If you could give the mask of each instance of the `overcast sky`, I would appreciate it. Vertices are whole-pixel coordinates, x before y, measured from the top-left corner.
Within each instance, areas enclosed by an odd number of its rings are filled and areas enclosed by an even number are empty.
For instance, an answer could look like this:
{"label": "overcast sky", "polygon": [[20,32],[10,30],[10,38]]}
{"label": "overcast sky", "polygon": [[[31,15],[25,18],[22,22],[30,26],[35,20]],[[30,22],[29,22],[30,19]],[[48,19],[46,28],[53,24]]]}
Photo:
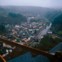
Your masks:
{"label": "overcast sky", "polygon": [[62,7],[62,0],[0,0],[0,5],[5,5],[3,6],[7,5],[11,5],[22,6],[35,6],[48,7]]}

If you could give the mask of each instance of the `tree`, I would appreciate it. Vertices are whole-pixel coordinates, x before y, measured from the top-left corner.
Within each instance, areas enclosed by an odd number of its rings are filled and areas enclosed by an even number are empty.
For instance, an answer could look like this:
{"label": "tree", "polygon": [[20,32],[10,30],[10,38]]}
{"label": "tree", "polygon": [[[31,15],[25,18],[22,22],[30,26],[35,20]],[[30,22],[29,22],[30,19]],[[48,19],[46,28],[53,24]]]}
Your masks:
{"label": "tree", "polygon": [[6,33],[6,29],[4,24],[0,24],[0,33],[1,35]]}
{"label": "tree", "polygon": [[53,32],[54,33],[60,35],[58,36],[62,36],[62,14],[60,15],[54,19],[53,23],[52,21],[52,25],[51,29]]}

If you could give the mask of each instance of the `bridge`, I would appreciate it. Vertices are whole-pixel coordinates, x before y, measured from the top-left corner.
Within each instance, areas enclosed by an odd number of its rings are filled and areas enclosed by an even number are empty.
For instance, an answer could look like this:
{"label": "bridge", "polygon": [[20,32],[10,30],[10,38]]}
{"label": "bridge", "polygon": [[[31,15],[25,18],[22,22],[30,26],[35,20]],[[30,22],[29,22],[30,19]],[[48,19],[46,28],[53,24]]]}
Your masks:
{"label": "bridge", "polygon": [[[46,62],[57,62],[59,59],[62,59],[62,55],[61,55],[62,53],[58,52],[57,53],[52,53],[53,52],[43,51],[43,50],[38,50],[38,49],[32,48],[27,46],[18,44],[17,42],[13,42],[3,38],[0,38],[0,41],[2,41],[2,42],[12,46],[12,47],[17,47],[13,50],[14,51],[3,57],[3,56],[0,56],[1,59],[2,59],[3,62],[12,62],[11,60],[17,57],[20,57],[23,56],[24,54],[27,54],[29,52],[31,53],[32,56],[31,58],[31,60],[32,58],[37,57],[39,56],[39,58],[41,57],[41,59],[39,59],[42,62],[42,60],[43,60],[43,62],[45,62],[46,59]],[[28,61],[30,56],[27,55],[28,56]],[[12,61],[15,62],[15,61]],[[11,56],[9,57],[9,56]],[[29,54],[30,55],[30,54]],[[39,55],[40,55],[40,56]],[[24,58],[24,57],[23,57]],[[38,58],[37,59],[38,59]],[[42,58],[43,58],[43,59]],[[18,60],[17,60],[18,61]],[[23,62],[23,61],[22,62]],[[26,61],[25,62],[26,62]]]}

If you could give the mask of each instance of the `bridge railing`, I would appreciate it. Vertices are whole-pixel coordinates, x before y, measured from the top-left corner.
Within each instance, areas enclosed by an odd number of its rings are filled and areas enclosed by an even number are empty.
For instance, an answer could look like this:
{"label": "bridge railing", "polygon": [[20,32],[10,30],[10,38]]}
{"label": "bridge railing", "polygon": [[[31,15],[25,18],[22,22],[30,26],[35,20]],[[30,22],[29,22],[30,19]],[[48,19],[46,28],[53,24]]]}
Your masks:
{"label": "bridge railing", "polygon": [[6,61],[0,54],[0,62],[6,62]]}

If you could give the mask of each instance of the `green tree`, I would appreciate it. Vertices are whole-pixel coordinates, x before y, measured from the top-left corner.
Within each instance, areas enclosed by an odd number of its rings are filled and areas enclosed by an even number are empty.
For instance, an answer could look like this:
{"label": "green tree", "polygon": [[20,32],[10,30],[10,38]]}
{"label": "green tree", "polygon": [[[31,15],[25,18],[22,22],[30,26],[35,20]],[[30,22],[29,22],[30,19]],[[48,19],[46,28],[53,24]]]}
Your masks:
{"label": "green tree", "polygon": [[4,24],[0,24],[0,33],[1,35],[6,33],[6,29]]}

